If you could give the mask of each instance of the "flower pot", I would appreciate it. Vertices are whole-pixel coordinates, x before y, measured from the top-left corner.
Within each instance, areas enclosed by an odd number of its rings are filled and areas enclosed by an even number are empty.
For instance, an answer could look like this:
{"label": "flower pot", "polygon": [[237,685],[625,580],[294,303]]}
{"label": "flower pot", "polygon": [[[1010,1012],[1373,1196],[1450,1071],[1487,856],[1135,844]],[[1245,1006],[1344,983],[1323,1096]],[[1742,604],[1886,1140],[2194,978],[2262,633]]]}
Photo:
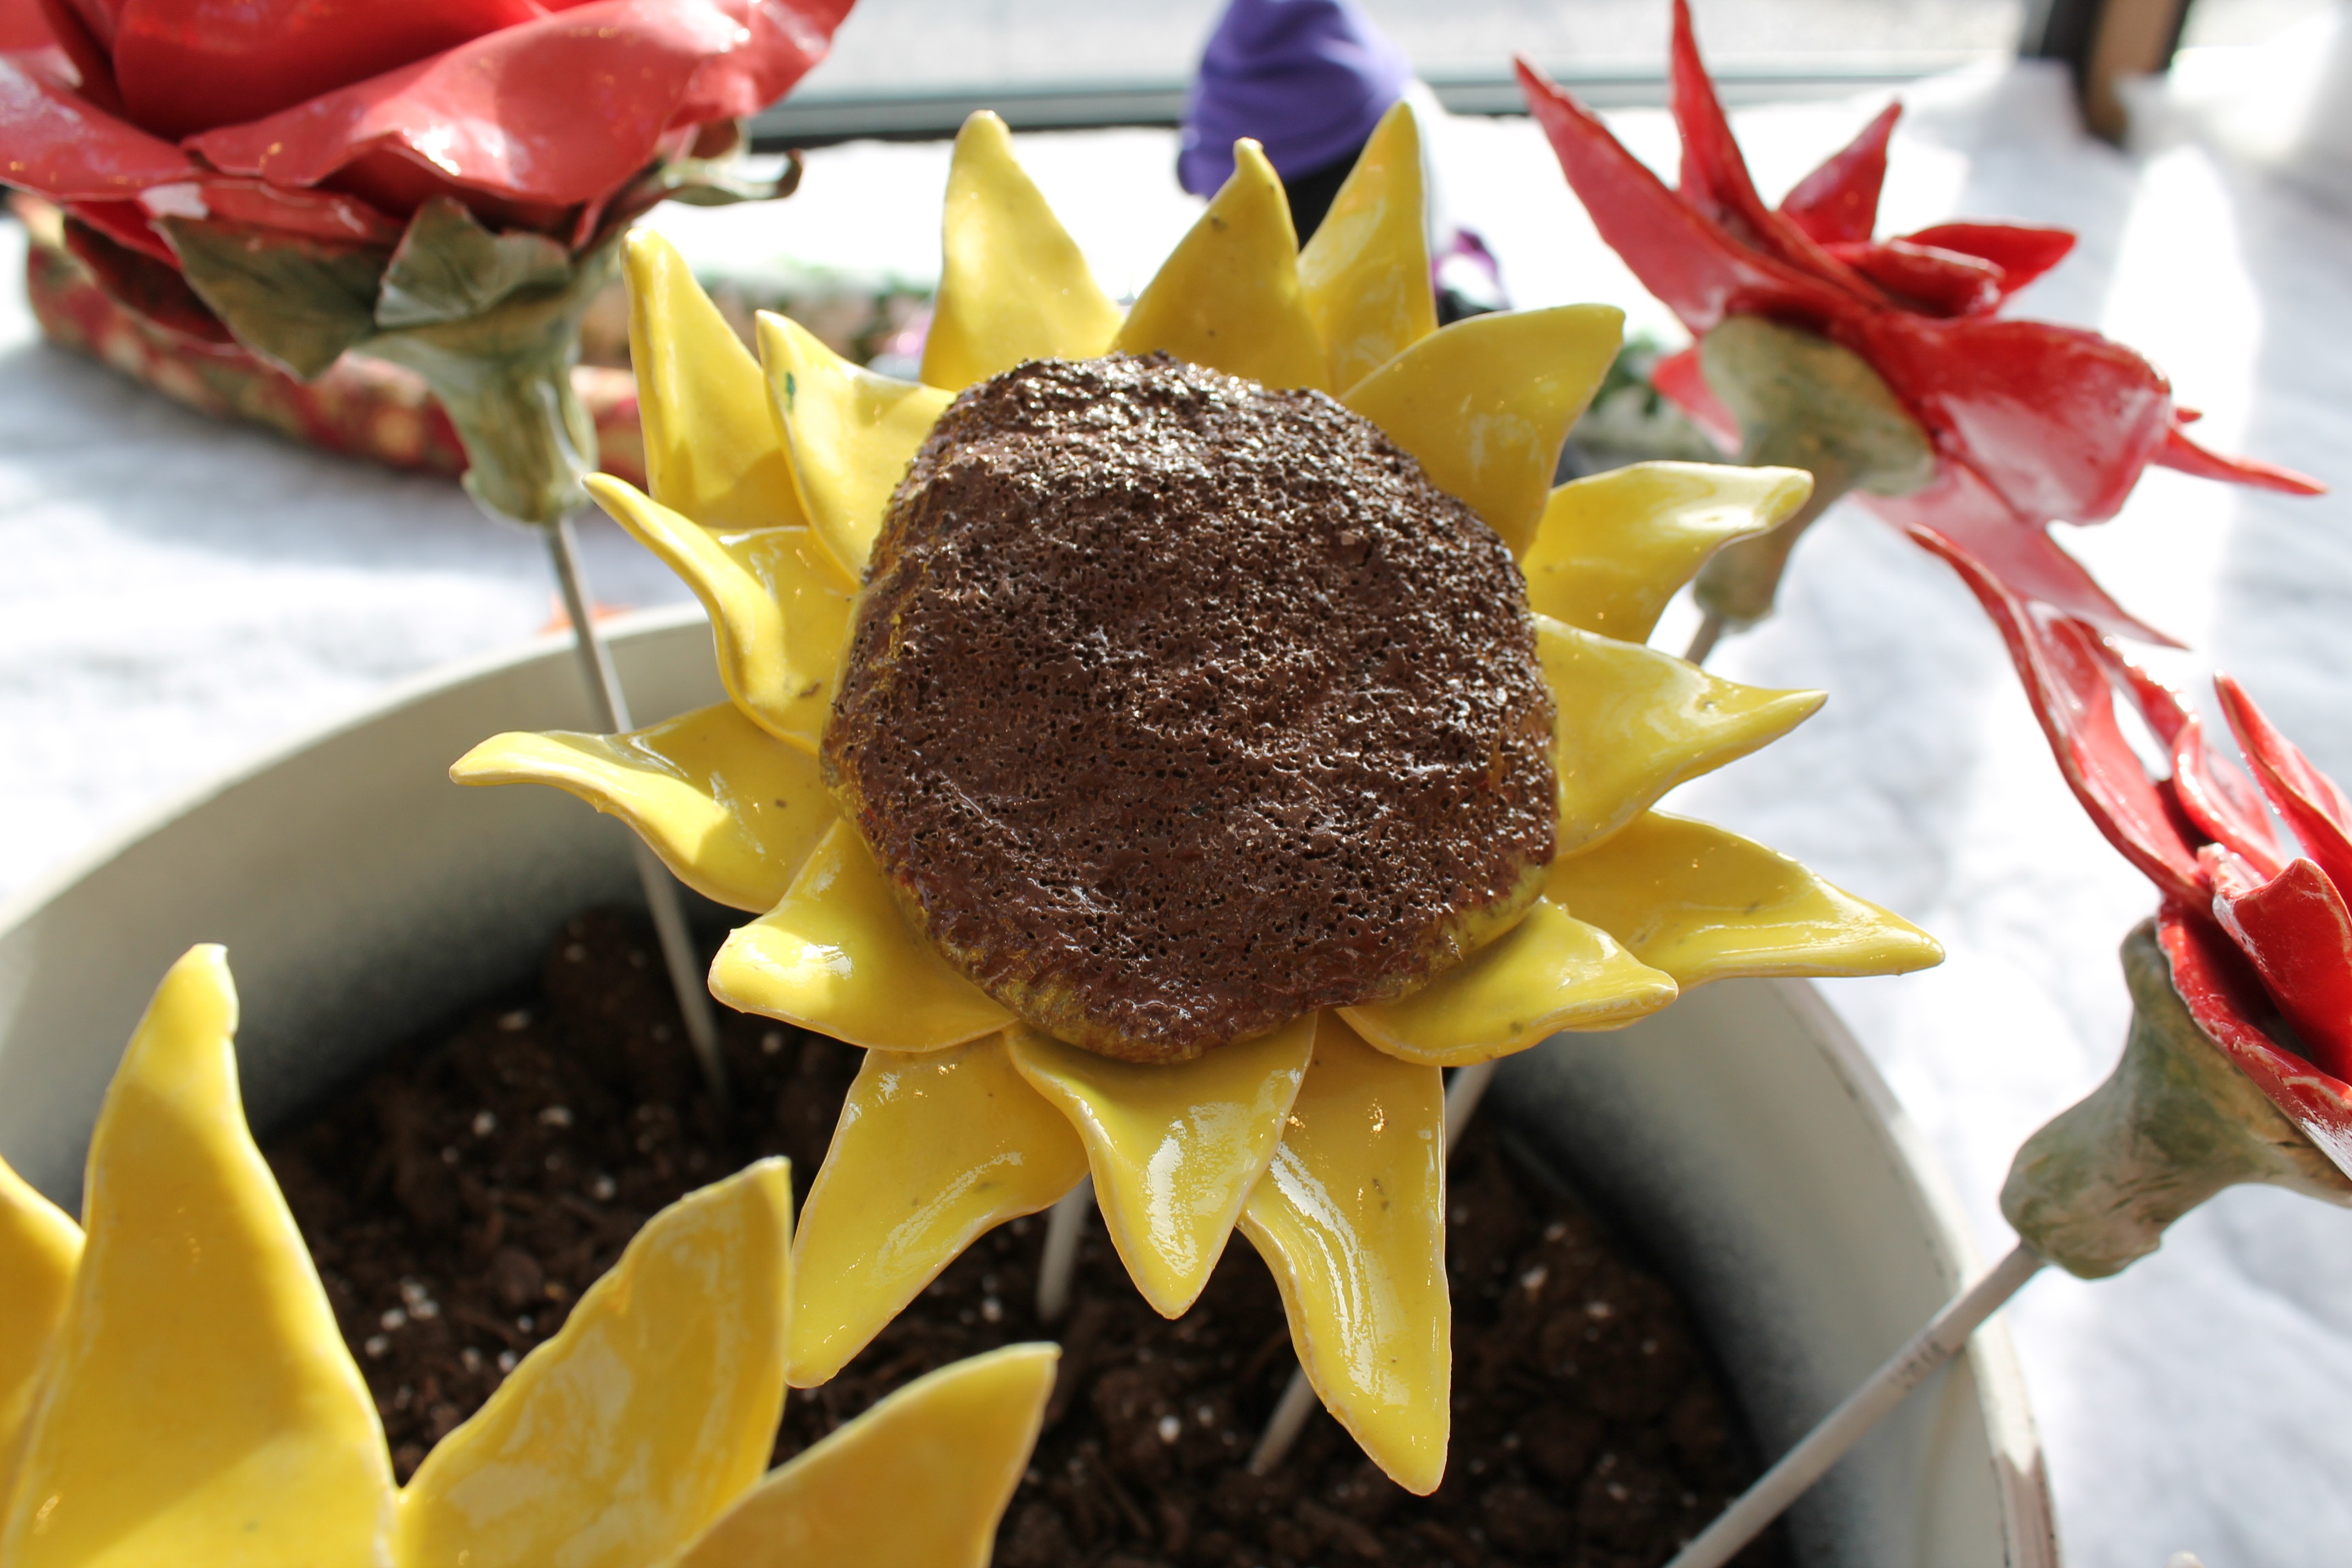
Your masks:
{"label": "flower pot", "polygon": [[[558,921],[586,905],[628,901],[635,884],[625,830],[554,791],[460,791],[446,782],[448,763],[482,737],[506,729],[588,724],[570,647],[554,639],[421,682],[184,799],[0,913],[0,1155],[61,1204],[79,1201],[80,1156],[103,1089],[157,976],[193,942],[226,943],[245,1005],[238,1045],[248,1108],[265,1131],[383,1047],[529,972]],[[1559,1167],[1679,1288],[1701,1323],[1765,1452],[1781,1449],[1931,1313],[1973,1265],[1954,1205],[1885,1086],[1824,1005],[1801,983],[1730,983],[1699,991],[1652,1020],[1615,1035],[1566,1036],[1505,1063],[1489,1104],[1538,1160]],[[2006,1341],[1997,1329],[1878,1432],[1792,1517],[1800,1562],[2054,1565],[2057,1552],[2031,1421]],[[655,716],[719,700],[706,626],[692,609],[615,622],[612,640],[635,710]]]}

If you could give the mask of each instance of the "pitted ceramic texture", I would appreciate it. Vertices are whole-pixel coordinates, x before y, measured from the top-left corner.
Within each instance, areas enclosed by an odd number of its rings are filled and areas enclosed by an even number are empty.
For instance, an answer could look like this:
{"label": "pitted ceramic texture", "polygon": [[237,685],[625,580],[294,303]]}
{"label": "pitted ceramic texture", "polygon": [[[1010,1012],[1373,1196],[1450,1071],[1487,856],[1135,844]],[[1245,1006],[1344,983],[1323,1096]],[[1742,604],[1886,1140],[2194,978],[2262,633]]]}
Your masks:
{"label": "pitted ceramic texture", "polygon": [[872,563],[823,755],[831,785],[915,917],[945,953],[1003,1005],[1067,1042],[1126,1059],[1167,1062],[1266,1032],[1313,1009],[1384,999],[1412,989],[1531,903],[1554,848],[1553,707],[1538,666],[1523,579],[1503,542],[1370,424],[1319,393],[1286,393],[1160,356],[1029,362],[966,391],[940,420],[894,496]]}

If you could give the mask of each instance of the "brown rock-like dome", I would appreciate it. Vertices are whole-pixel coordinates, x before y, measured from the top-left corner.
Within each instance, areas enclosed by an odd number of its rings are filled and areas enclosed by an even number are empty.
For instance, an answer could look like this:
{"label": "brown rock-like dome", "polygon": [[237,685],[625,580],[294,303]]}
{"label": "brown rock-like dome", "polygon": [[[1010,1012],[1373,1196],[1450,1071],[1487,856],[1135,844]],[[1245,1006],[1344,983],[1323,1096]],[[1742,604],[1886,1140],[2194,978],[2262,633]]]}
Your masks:
{"label": "brown rock-like dome", "polygon": [[1059,1038],[1129,1060],[1175,1060],[1270,1030],[1311,1010],[1393,997],[1458,959],[1462,942],[1527,908],[1554,852],[1553,707],[1537,663],[1522,576],[1500,539],[1370,424],[1321,394],[1286,392],[1158,357],[1029,363],[965,391],[941,417],[895,495],[873,559],[823,758],[839,800],[931,939],[988,994]]}

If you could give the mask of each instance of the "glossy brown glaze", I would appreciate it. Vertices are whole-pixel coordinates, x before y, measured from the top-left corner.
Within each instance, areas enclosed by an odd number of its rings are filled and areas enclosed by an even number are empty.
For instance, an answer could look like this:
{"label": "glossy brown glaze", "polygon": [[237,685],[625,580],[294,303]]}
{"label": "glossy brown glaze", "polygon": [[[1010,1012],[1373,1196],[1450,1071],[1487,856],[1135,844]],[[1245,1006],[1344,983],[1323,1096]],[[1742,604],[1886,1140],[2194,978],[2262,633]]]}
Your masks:
{"label": "glossy brown glaze", "polygon": [[964,393],[939,422],[895,496],[878,543],[823,755],[835,792],[914,915],[948,955],[1003,1004],[1063,1039],[1129,1060],[1172,1060],[1265,1032],[1310,1010],[1392,997],[1458,959],[1466,943],[1526,908],[1553,852],[1552,704],[1537,665],[1523,580],[1503,542],[1369,423],[1318,393],[1284,393],[1158,356],[1027,363]]}

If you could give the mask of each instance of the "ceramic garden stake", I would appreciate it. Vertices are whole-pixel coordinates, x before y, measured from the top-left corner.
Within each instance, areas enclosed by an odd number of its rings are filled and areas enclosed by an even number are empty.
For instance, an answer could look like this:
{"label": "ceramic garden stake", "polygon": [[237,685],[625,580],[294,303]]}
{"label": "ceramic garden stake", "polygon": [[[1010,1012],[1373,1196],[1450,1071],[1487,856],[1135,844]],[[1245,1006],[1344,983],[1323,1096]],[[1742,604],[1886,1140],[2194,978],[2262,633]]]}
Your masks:
{"label": "ceramic garden stake", "polygon": [[1768,616],[1796,537],[1837,497],[1853,489],[1889,521],[1948,540],[1987,565],[2011,591],[2115,633],[2167,642],[2120,608],[2048,534],[2051,521],[2094,523],[2115,516],[2147,464],[2299,494],[2319,487],[2287,469],[2214,453],[2192,441],[2166,380],[2138,354],[2090,331],[1998,316],[2004,300],[2063,259],[2074,239],[2063,230],[2001,223],[1956,221],[1891,239],[1872,237],[1896,104],[1769,208],[1756,190],[1697,52],[1686,0],[1675,0],[1671,101],[1683,148],[1679,189],[1670,188],[1625,149],[1591,111],[1522,60],[1517,68],[1532,110],[1602,237],[1698,340],[1696,350],[1659,366],[1656,383],[1748,460],[1805,467],[1817,479],[1813,500],[1773,533],[1727,545],[1700,574],[1696,592],[1709,620],[1701,639]]}
{"label": "ceramic garden stake", "polygon": [[1651,808],[1669,788],[1766,744],[1815,710],[1818,696],[1733,686],[1643,645],[1664,603],[1723,540],[1763,530],[1802,502],[1801,475],[1654,464],[1547,491],[1559,444],[1618,347],[1619,313],[1589,305],[1433,325],[1413,120],[1392,110],[1303,255],[1279,184],[1256,146],[1123,319],[985,113],[965,123],[948,182],[941,290],[919,383],[891,381],[840,361],[788,320],[763,317],[755,363],[658,237],[633,236],[625,255],[653,496],[601,478],[592,489],[709,607],[729,701],[629,735],[505,734],[453,768],[461,783],[552,783],[625,818],[690,886],[758,917],[730,936],[709,974],[721,1000],[867,1049],[796,1237],[791,1381],[824,1383],[982,1231],[1054,1204],[1087,1178],[1130,1278],[1167,1316],[1192,1305],[1237,1225],[1274,1269],[1313,1389],[1391,1477],[1425,1494],[1444,1474],[1451,1356],[1443,1246],[1442,1074],[1572,1030],[1617,1027],[1725,975],[1886,973],[1938,960],[1924,934],[1757,844]]}
{"label": "ceramic garden stake", "polygon": [[982,1568],[1038,1431],[1057,1352],[1049,1345],[1015,1345],[921,1378],[777,1469],[766,1469],[783,1400],[786,1319],[791,1294],[790,1185],[782,1161],[763,1161],[655,1215],[549,1342],[522,1360],[479,1412],[439,1442],[406,1488],[396,1489],[378,1416],[285,1203],[245,1124],[232,1046],[237,1005],[221,949],[196,947],[168,973],[118,1069],[93,1134],[79,1227],[0,1164],[0,1559],[15,1568],[141,1568],[164,1563],[276,1568],[761,1568],[893,1562]]}
{"label": "ceramic garden stake", "polygon": [[[2108,1081],[2028,1139],[2015,1158],[2001,1194],[2002,1211],[2021,1237],[2016,1248],[1726,1511],[1669,1568],[1720,1568],[2046,1262],[2085,1279],[2106,1278],[2156,1249],[2172,1222],[2228,1186],[2258,1181],[2352,1206],[2352,802],[2273,726],[2234,681],[2215,678],[2224,713],[2254,779],[2210,745],[2201,719],[2122,655],[2097,627],[2023,596],[1952,543],[1919,530],[1917,539],[1958,569],[2000,628],[2066,780],[2102,834],[2158,888],[2159,911],[2128,935],[2121,952],[2135,1013],[2122,1056]],[[2119,697],[2136,710],[2171,763],[2167,777],[2149,769],[2116,721]],[[2274,831],[2265,804],[2293,837]]]}

